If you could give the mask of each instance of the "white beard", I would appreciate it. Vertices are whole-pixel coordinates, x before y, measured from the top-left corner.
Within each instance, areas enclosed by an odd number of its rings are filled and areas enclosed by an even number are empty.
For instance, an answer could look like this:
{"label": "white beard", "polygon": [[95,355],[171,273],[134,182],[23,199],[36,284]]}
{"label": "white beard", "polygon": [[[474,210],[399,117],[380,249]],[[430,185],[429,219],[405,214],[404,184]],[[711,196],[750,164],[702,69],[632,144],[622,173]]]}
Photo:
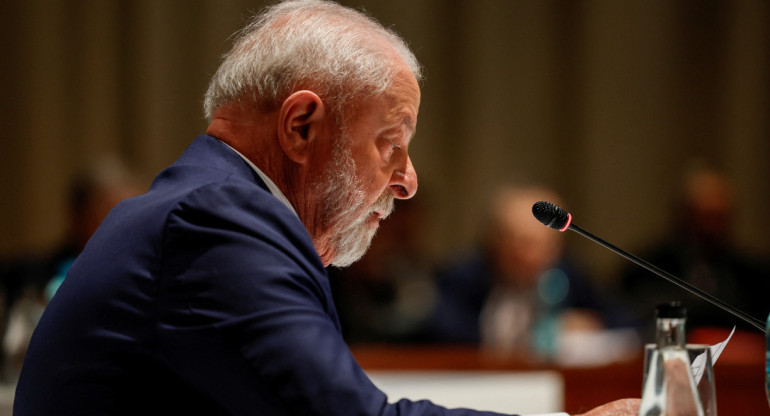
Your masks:
{"label": "white beard", "polygon": [[335,141],[332,161],[319,185],[321,192],[321,202],[323,209],[323,224],[331,234],[330,244],[334,257],[330,264],[340,267],[348,266],[358,260],[366,253],[377,230],[369,224],[370,216],[376,211],[383,213],[383,218],[390,214],[394,207],[394,198],[386,189],[372,206],[366,207],[365,194],[363,184],[356,174],[356,167],[352,156],[349,137],[344,133]]}

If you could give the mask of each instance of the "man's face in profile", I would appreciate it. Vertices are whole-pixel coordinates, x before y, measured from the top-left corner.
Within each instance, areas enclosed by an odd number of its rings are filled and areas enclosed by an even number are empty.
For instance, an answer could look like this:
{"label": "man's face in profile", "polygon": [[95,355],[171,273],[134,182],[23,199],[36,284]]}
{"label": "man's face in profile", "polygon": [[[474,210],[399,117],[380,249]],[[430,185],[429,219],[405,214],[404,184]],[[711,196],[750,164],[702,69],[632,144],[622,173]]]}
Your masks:
{"label": "man's face in profile", "polygon": [[356,108],[356,117],[340,131],[334,142],[332,154],[319,184],[324,225],[333,232],[335,257],[331,264],[338,266],[346,266],[358,260],[367,250],[379,226],[379,222],[392,212],[395,198],[409,198],[414,195],[417,185],[416,173],[408,155],[408,145],[415,130],[420,97],[419,87],[411,72],[402,70],[394,80],[393,85],[386,93],[373,97],[361,99]]}

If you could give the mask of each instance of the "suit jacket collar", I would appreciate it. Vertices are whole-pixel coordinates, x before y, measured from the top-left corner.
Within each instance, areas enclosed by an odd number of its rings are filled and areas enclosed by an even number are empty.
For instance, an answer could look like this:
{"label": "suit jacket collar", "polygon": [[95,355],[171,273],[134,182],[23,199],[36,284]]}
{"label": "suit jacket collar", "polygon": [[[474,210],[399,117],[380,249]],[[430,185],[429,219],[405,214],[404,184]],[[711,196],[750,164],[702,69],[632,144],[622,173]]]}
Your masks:
{"label": "suit jacket collar", "polygon": [[232,173],[238,176],[252,181],[265,190],[265,191],[270,192],[267,186],[255,171],[236,153],[226,144],[213,136],[205,135],[199,135],[184,152],[175,163],[175,165],[203,165]]}

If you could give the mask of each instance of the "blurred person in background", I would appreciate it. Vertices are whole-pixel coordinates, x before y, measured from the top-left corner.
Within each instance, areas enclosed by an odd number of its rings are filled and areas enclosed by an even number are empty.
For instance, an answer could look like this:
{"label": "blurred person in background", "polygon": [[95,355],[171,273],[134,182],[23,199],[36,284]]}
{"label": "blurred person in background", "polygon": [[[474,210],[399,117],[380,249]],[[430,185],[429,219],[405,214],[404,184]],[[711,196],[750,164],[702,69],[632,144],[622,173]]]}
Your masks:
{"label": "blurred person in background", "polygon": [[[533,203],[543,200],[558,203],[560,197],[550,188],[533,185],[502,186],[493,194],[484,240],[479,249],[443,266],[437,275],[438,283],[437,306],[428,322],[425,337],[432,342],[477,344],[495,356],[523,358],[536,362],[550,361],[587,364],[597,361],[622,359],[637,346],[633,331],[625,331],[621,338],[611,341],[611,350],[585,348],[585,337],[575,337],[576,334],[599,336],[598,343],[608,341],[600,336],[608,328],[621,327],[632,323],[627,313],[597,292],[585,271],[566,253],[564,234],[545,227],[532,216]],[[586,355],[573,356],[582,349]]]}
{"label": "blurred person in background", "polygon": [[[692,285],[749,314],[762,320],[766,319],[770,307],[764,298],[756,293],[767,293],[770,276],[767,265],[737,246],[734,239],[734,228],[737,211],[734,186],[725,174],[712,166],[699,161],[684,170],[676,200],[672,203],[670,231],[640,253],[642,258]],[[703,327],[731,329],[735,324],[740,329],[754,331],[748,324],[704,300],[635,265],[630,265],[621,272],[621,281],[625,296],[636,314],[649,326],[645,331],[648,338],[652,337],[654,323],[653,312],[656,304],[674,299],[681,300],[687,308],[688,329]]]}
{"label": "blurred person in background", "polygon": [[14,261],[7,265],[1,281],[6,295],[5,328],[3,335],[3,371],[7,381],[12,382],[16,379],[31,335],[44,309],[55,293],[75,259],[81,252],[89,239],[110,210],[121,201],[141,192],[136,177],[121,160],[111,155],[104,155],[91,161],[77,171],[70,183],[66,197],[66,226],[64,236],[57,248],[47,255]]}

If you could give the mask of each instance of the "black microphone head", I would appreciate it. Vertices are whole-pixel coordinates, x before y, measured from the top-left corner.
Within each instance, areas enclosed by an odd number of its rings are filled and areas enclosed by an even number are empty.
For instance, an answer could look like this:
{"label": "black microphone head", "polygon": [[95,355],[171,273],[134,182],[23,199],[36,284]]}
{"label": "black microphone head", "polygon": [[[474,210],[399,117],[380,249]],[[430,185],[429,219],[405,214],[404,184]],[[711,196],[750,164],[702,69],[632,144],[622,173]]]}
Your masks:
{"label": "black microphone head", "polygon": [[544,201],[539,201],[533,205],[532,212],[536,219],[548,227],[556,229],[560,231],[564,231],[569,227],[571,220],[571,216],[567,211],[552,203]]}

